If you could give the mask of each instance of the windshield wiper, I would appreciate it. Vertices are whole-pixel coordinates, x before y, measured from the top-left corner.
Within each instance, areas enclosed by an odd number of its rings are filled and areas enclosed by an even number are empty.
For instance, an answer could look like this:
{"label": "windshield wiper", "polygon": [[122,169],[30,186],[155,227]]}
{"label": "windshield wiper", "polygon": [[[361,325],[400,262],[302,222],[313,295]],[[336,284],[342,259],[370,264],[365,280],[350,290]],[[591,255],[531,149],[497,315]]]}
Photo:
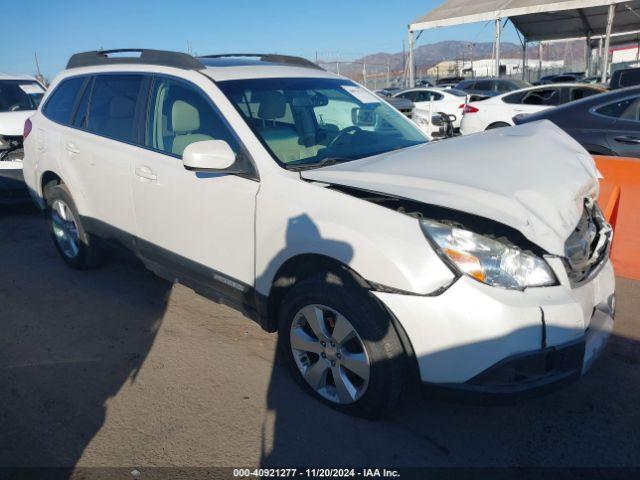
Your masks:
{"label": "windshield wiper", "polygon": [[301,171],[323,167],[333,165],[337,163],[349,161],[353,159],[348,158],[336,157],[329,157],[323,159],[316,162],[311,162],[294,165],[286,167],[290,170],[295,171]]}

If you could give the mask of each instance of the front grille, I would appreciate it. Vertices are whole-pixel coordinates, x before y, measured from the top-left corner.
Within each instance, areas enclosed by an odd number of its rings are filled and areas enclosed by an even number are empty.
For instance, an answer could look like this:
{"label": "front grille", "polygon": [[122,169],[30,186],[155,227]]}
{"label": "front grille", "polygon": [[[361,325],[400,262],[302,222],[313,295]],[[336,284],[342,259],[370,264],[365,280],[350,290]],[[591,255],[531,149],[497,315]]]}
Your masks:
{"label": "front grille", "polygon": [[586,199],[583,214],[574,231],[565,242],[565,266],[569,278],[573,285],[577,285],[588,281],[600,268],[609,256],[611,241],[613,232],[611,227],[606,221],[602,213],[594,200]]}

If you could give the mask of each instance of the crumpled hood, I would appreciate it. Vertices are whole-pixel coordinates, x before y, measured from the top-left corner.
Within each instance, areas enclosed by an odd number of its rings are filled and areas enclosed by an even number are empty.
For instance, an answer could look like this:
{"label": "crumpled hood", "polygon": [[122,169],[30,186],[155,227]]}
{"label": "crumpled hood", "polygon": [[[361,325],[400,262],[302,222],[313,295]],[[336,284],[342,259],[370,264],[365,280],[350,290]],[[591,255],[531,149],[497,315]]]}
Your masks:
{"label": "crumpled hood", "polygon": [[35,110],[24,110],[26,111],[4,112],[0,112],[0,135],[13,136],[22,136],[25,122],[29,117],[35,114]]}
{"label": "crumpled hood", "polygon": [[527,238],[550,253],[564,256],[564,242],[577,225],[583,211],[585,197],[597,198],[599,190],[598,173],[593,159],[578,143],[549,121],[545,120],[510,128],[496,129],[480,134],[418,146],[354,161],[302,172],[302,178],[393,195],[429,204],[446,207],[492,219],[517,229]]}

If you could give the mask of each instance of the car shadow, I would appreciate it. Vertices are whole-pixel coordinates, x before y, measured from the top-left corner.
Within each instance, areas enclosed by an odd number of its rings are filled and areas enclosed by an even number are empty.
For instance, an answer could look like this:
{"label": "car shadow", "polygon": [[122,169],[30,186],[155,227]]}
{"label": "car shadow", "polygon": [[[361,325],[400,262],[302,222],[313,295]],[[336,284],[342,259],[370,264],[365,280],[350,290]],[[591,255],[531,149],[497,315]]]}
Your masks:
{"label": "car shadow", "polygon": [[96,271],[78,271],[67,268],[59,257],[52,242],[41,240],[49,232],[37,209],[27,205],[0,207],[0,244],[10,248],[0,248],[0,268],[2,279],[0,286],[0,377],[0,423],[0,466],[5,467],[69,467],[69,472],[57,471],[58,477],[69,476],[85,448],[104,423],[107,403],[128,381],[133,383],[154,342],[162,321],[171,284],[153,275],[127,254],[115,252],[107,265]]}

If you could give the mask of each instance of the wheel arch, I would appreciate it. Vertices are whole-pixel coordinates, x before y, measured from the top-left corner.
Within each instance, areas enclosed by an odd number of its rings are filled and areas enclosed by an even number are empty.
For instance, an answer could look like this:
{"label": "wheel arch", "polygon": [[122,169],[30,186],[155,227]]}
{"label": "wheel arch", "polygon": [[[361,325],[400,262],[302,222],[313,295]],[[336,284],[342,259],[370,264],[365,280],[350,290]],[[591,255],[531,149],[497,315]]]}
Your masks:
{"label": "wheel arch", "polygon": [[306,253],[293,256],[282,263],[274,275],[269,291],[266,297],[266,321],[263,326],[267,330],[273,332],[277,330],[278,308],[287,292],[302,280],[314,276],[326,274],[331,276],[330,281],[352,286],[358,286],[369,290],[372,286],[360,275],[350,267],[339,260],[322,254],[312,253]]}
{"label": "wheel arch", "polygon": [[37,185],[39,190],[37,191],[38,203],[41,209],[46,208],[45,190],[48,185],[52,185],[63,184],[64,182],[60,176],[51,170],[47,170],[43,172]]}
{"label": "wheel arch", "polygon": [[[266,331],[276,332],[278,328],[278,308],[287,292],[299,282],[311,276],[327,274],[328,281],[340,283],[354,287],[359,287],[369,290],[373,290],[374,286],[357,272],[341,261],[326,255],[309,253],[294,256],[286,260],[278,269],[273,279],[269,293],[263,300],[261,325]],[[374,300],[388,315],[402,345],[411,369],[410,374],[413,379],[419,379],[419,372],[417,359],[411,342],[405,330],[394,314],[379,300],[375,296],[371,295]]]}

